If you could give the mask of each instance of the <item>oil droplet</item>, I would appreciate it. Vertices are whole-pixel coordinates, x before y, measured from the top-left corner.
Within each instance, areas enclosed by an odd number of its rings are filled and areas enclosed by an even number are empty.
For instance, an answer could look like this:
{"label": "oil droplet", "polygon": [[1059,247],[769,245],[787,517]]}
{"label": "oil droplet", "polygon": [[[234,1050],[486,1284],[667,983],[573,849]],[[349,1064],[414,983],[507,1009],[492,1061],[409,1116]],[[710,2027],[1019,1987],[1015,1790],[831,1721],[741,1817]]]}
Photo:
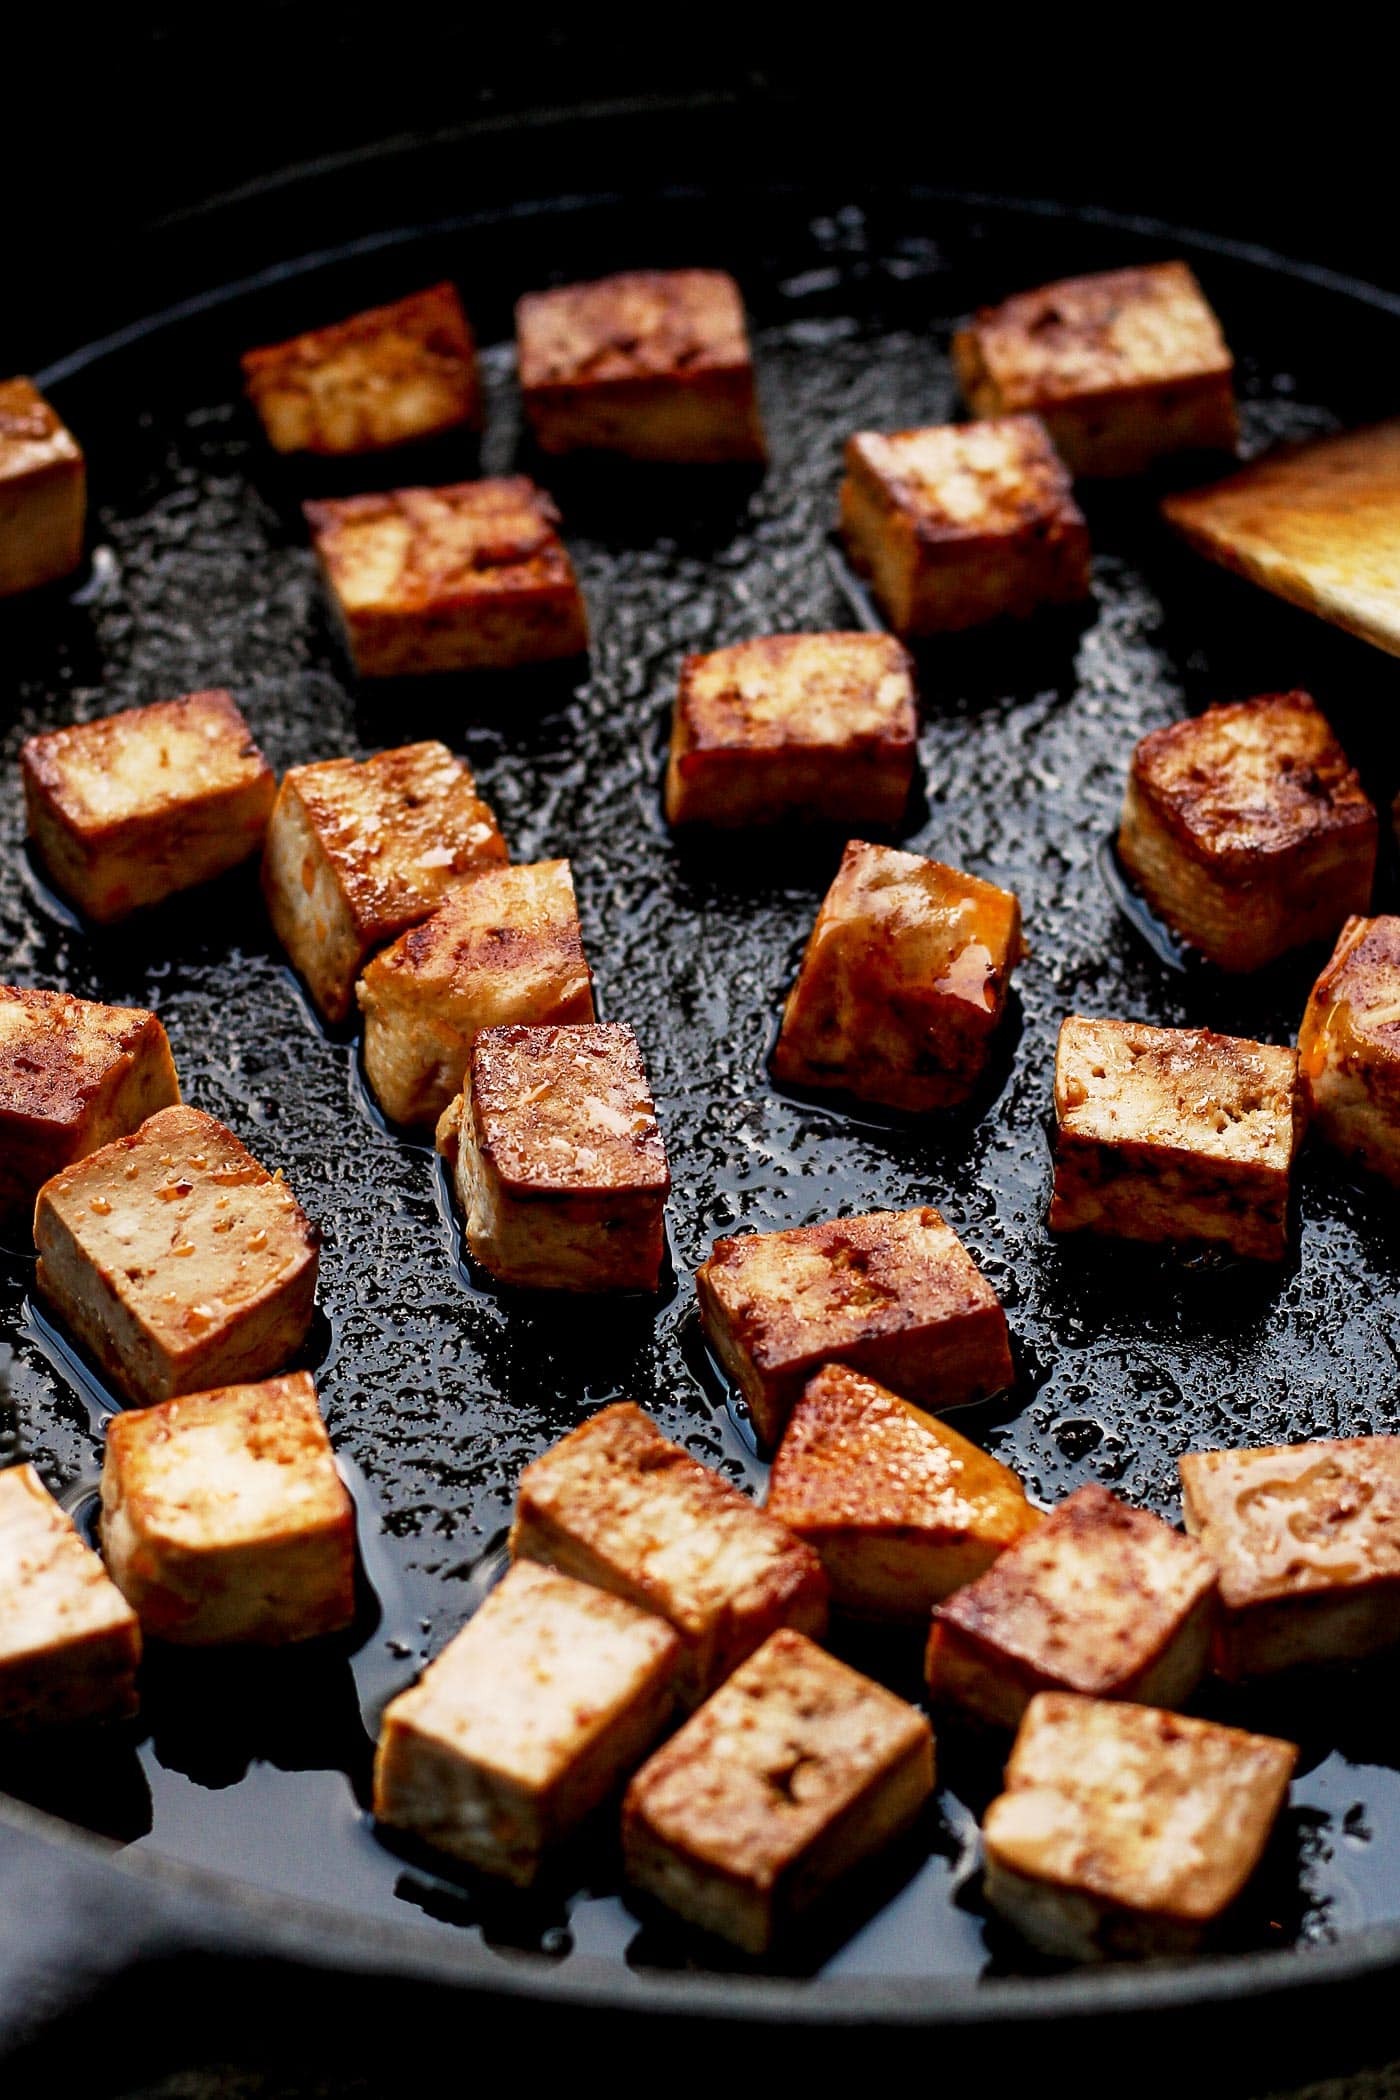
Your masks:
{"label": "oil droplet", "polygon": [[267,1232],[260,1228],[250,1234],[246,1242],[247,1252],[258,1252],[267,1245]]}
{"label": "oil droplet", "polygon": [[90,1199],[90,1209],[95,1213],[101,1216],[108,1216],[111,1211],[111,1205],[104,1197],[96,1196]]}

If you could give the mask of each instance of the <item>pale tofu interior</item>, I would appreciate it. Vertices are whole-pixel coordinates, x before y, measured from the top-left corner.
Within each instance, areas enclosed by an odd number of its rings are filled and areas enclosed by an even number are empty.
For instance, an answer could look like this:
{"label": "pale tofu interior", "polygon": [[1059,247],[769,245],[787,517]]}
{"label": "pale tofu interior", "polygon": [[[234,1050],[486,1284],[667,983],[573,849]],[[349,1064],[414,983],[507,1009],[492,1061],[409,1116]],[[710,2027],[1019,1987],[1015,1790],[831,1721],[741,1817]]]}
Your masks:
{"label": "pale tofu interior", "polygon": [[1133,1143],[1189,1152],[1207,1159],[1288,1173],[1295,1145],[1293,1098],[1296,1063],[1293,1051],[1192,1030],[1155,1029],[1141,1024],[1071,1018],[1062,1025],[1057,1052],[1055,1098],[1062,1133],[1106,1145]]}
{"label": "pale tofu interior", "polygon": [[862,434],[854,441],[866,466],[884,488],[888,497],[926,529],[972,537],[988,534],[1023,532],[1033,508],[1064,500],[1065,473],[1039,425],[1029,418],[1011,418],[905,431],[891,435]]}
{"label": "pale tofu interior", "polygon": [[195,700],[132,710],[60,735],[61,742],[52,761],[58,769],[57,801],[69,820],[85,825],[98,825],[167,812],[175,802],[188,803],[255,783],[266,770],[258,753],[249,754],[247,728],[222,709],[205,707]]}
{"label": "pale tofu interior", "polygon": [[911,727],[912,680],[901,650],[886,637],[834,633],[764,638],[712,652],[687,666],[681,703],[697,743],[705,747],[838,746]]}
{"label": "pale tofu interior", "polygon": [[1287,1597],[1400,1581],[1400,1437],[1379,1436],[1187,1455],[1181,1462],[1188,1527],[1220,1566],[1222,1598],[1230,1609]]}
{"label": "pale tofu interior", "polygon": [[95,1554],[77,1534],[70,1519],[50,1496],[31,1465],[19,1465],[0,1472],[0,1669],[93,1637],[134,1628],[135,1616]]}

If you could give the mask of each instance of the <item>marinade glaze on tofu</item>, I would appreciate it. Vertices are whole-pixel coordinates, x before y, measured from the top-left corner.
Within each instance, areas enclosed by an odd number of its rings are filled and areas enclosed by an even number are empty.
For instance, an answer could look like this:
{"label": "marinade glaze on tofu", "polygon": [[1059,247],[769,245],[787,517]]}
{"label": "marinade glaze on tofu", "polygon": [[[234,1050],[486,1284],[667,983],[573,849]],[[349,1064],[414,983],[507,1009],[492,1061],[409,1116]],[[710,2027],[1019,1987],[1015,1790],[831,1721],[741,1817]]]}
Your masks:
{"label": "marinade glaze on tofu", "polygon": [[1069,279],[1011,297],[999,306],[982,309],[953,339],[953,361],[965,399],[976,417],[997,417],[1028,410],[1042,418],[1058,450],[1076,476],[1112,478],[1141,473],[1169,454],[1207,450],[1234,451],[1238,435],[1232,359],[1216,318],[1189,267],[1178,261]]}
{"label": "marinade glaze on tofu", "polygon": [[83,454],[75,438],[29,379],[17,377],[0,382],[0,600],[69,575],[81,561],[86,515],[86,472]]}
{"label": "marinade glaze on tofu", "polygon": [[787,1230],[718,1240],[696,1276],[697,1300],[709,1341],[748,1405],[756,1436],[765,1445],[776,1443],[808,1378],[825,1362],[841,1362],[879,1379],[904,1397],[937,1410],[986,1396],[1010,1385],[1014,1375],[1005,1315],[995,1292],[939,1212],[926,1207],[897,1213],[880,1212]]}
{"label": "marinade glaze on tofu", "polygon": [[136,1671],[142,1649],[137,1617],[30,1464],[0,1470],[0,1733],[125,1718],[138,1710]]}
{"label": "marinade glaze on tofu", "polygon": [[1373,918],[1351,917],[1344,926],[1333,954],[1311,992],[1298,1039],[1300,1079],[1308,1102],[1311,1125],[1329,1145],[1400,1187],[1400,916],[1384,915]]}
{"label": "marinade glaze on tofu", "polygon": [[827,1582],[817,1554],[725,1480],[663,1437],[650,1417],[628,1402],[603,1409],[525,1469],[520,1480],[510,1549],[515,1560],[536,1560],[618,1595],[671,1623],[684,1643],[678,1689],[685,1704],[697,1705],[775,1630],[788,1625],[819,1640],[827,1628]]}
{"label": "marinade glaze on tofu", "polygon": [[682,1642],[666,1621],[599,1588],[534,1562],[518,1561],[415,1685],[392,1701],[384,1714],[373,1774],[375,1817],[483,1871],[525,1887],[533,1882],[549,1851],[607,1799],[646,1755],[672,1716]]}
{"label": "marinade glaze on tofu", "polygon": [[1243,1257],[1279,1262],[1287,1254],[1290,1179],[1306,1120],[1294,1051],[1200,1030],[1156,1029],[1143,1024],[1071,1017],[1061,1027],[1055,1067],[1056,1152],[1049,1226],[1056,1233],[1090,1232],[1149,1242],[1222,1244]]}
{"label": "marinade glaze on tofu", "polygon": [[320,1236],[282,1179],[260,1167],[232,1132],[206,1113],[174,1106],[151,1117],[136,1131],[68,1167],[42,1186],[36,1208],[37,1288],[123,1395],[141,1406],[227,1382],[269,1377],[297,1354],[311,1324],[318,1271]]}
{"label": "marinade glaze on tofu", "polygon": [[934,1784],[933,1738],[925,1716],[794,1630],[775,1632],[640,1771],[627,1791],[623,1813],[624,1866],[629,1882],[691,1923],[753,1954],[762,1954],[844,1875],[909,1829]]}
{"label": "marinade glaze on tofu", "polygon": [[1130,878],[1162,919],[1189,945],[1225,971],[1257,970],[1298,946],[1333,937],[1348,915],[1368,909],[1375,872],[1378,829],[1377,815],[1325,717],[1305,692],[1259,696],[1159,728],[1143,739],[1134,753],[1118,835],[1118,854]]}
{"label": "marinade glaze on tofu", "polygon": [[228,691],[218,689],[193,693],[32,737],[21,747],[20,759],[29,833],[54,883],[90,918],[104,925],[222,874],[259,852],[277,791],[274,776]]}
{"label": "marinade glaze on tofu", "polygon": [[1219,1660],[1225,1674],[1236,1677],[1273,1673],[1299,1664],[1355,1660],[1400,1642],[1400,1436],[1320,1440],[1288,1446],[1190,1453],[1179,1459],[1186,1527],[1219,1565],[1222,1612]]}

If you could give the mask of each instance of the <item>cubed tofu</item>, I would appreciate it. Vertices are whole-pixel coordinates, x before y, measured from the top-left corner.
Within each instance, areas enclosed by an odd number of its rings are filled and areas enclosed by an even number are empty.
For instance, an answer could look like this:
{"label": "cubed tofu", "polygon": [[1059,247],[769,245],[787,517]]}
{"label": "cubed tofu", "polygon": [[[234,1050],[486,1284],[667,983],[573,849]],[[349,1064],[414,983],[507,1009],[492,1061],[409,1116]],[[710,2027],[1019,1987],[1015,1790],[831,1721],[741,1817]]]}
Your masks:
{"label": "cubed tofu", "polygon": [[1400,1188],[1400,916],[1386,915],[1373,918],[1353,917],[1346,922],[1333,954],[1310,994],[1299,1037],[1299,1070],[1313,1128],[1332,1146]]}
{"label": "cubed tofu", "polygon": [[384,1715],[373,1775],[375,1817],[482,1871],[524,1887],[533,1883],[547,1855],[617,1789],[649,1752],[673,1713],[682,1642],[663,1620],[607,1592],[535,1563],[518,1562],[414,1687],[392,1700]]}
{"label": "cubed tofu", "polygon": [[509,859],[492,810],[478,795],[471,770],[438,741],[427,741],[384,751],[365,761],[344,758],[295,767],[283,779],[268,829],[262,872],[263,893],[274,929],[322,1015],[331,1022],[343,1021],[352,1008],[355,982],[371,952],[425,919],[463,880]]}
{"label": "cubed tofu", "polygon": [[577,657],[589,645],[585,608],[569,555],[558,535],[559,514],[550,498],[525,477],[516,476],[428,488],[410,488],[307,503],[303,507],[320,563],[358,673],[364,678],[503,669]]}
{"label": "cubed tofu", "polygon": [[483,1028],[515,1024],[586,1023],[595,1019],[591,975],[585,958],[570,865],[566,859],[487,869],[447,895],[434,912],[371,960],[355,989],[363,1016],[365,1068],[372,1090],[387,1115],[401,1124],[435,1124],[462,1088],[473,1043]]}
{"label": "cubed tofu", "polygon": [[1289,1247],[1288,1206],[1293,1165],[1306,1123],[1295,1051],[1203,1030],[1161,1029],[1139,1023],[1071,1017],[1062,1024],[1057,1047],[1054,1092],[1057,1132],[1049,1228],[1058,1233],[1092,1232],[1140,1241],[1222,1245],[1249,1259],[1281,1261]]}
{"label": "cubed tofu", "polygon": [[793,1630],[776,1632],[634,1777],[624,1801],[623,1866],[629,1882],[690,1924],[760,1956],[835,1885],[909,1829],[933,1790],[933,1735],[923,1714]]}
{"label": "cubed tofu", "polygon": [[472,1259],[500,1282],[521,1287],[586,1292],[658,1289],[666,1253],[665,1208],[671,1177],[639,1046],[631,1029],[621,1024],[489,1027],[478,1034],[471,1050],[465,1090],[439,1123],[438,1144],[450,1164]]}
{"label": "cubed tofu", "polygon": [[56,886],[97,923],[109,923],[223,874],[259,852],[277,792],[275,778],[228,691],[210,689],[29,738],[19,754],[30,837]]}
{"label": "cubed tofu", "polygon": [[516,308],[519,376],[526,414],[540,449],[547,454],[602,450],[644,461],[679,463],[760,462],[766,456],[742,299],[733,278],[714,270],[686,269],[667,272],[637,271],[524,296]]}
{"label": "cubed tofu", "polygon": [[1014,894],[936,861],[882,845],[851,840],[817,917],[796,981],[788,996],[770,1068],[779,1084],[840,1091],[896,1109],[924,1112],[965,1102],[977,1086],[1007,1004],[1012,970],[1023,954],[1020,905]]}
{"label": "cubed tofu", "polygon": [[910,429],[890,435],[859,433],[848,439],[840,501],[842,534],[853,565],[870,580],[875,597],[895,632],[912,637],[964,630],[998,618],[1026,618],[1042,607],[1080,602],[1090,594],[1091,570],[1087,525],[1073,500],[1070,475],[1035,417],[1017,416],[989,423]]}
{"label": "cubed tofu", "polygon": [[1400,1436],[1370,1436],[1285,1446],[1186,1454],[1179,1460],[1186,1526],[1219,1566],[1222,1618],[1219,1657],[1224,1673],[1234,1678],[1271,1673],[1305,1663],[1357,1660],[1400,1642]]}
{"label": "cubed tofu", "polygon": [[171,1107],[152,1116],[137,1130],[64,1169],[40,1189],[35,1215],[38,1289],[123,1395],[141,1406],[229,1381],[262,1379],[283,1368],[302,1346],[313,1317],[321,1237],[278,1173],[269,1174],[217,1119],[189,1107]]}
{"label": "cubed tofu", "polygon": [[30,1464],[0,1470],[0,1730],[19,1730],[126,1718],[137,1711],[136,1671],[142,1650],[136,1615]]}
{"label": "cubed tofu", "polygon": [[983,1827],[986,1898],[1033,1946],[1050,1955],[1083,1961],[1189,1953],[1235,1900],[1257,1867],[1287,1794],[1297,1751],[1292,1743],[1143,1706],[1044,1692],[1032,1702],[1018,1735],[1001,1795],[989,1805]]}
{"label": "cubed tofu", "polygon": [[827,1626],[827,1584],[817,1553],[754,1505],[739,1489],[663,1437],[652,1419],[628,1402],[603,1409],[526,1468],[521,1477],[510,1546],[514,1559],[539,1562],[616,1595],[670,1623],[684,1646],[676,1685],[684,1705],[696,1706],[777,1629],[788,1626],[820,1639]]}
{"label": "cubed tofu", "polygon": [[481,424],[481,399],[473,337],[456,290],[449,282],[279,343],[256,348],[242,356],[243,384],[276,452],[345,455],[373,452]]}
{"label": "cubed tofu", "polygon": [[1235,450],[1238,434],[1232,358],[1215,315],[1187,264],[1175,261],[1066,280],[1011,297],[998,307],[983,309],[953,338],[953,361],[967,405],[978,418],[1029,410],[1043,419],[1060,453],[1077,476],[1114,478],[1142,473],[1166,456],[1183,452]]}
{"label": "cubed tofu", "polygon": [[794,820],[897,825],[907,806],[916,760],[917,712],[912,664],[900,644],[887,635],[826,633],[767,636],[687,658],[682,665],[665,786],[666,815],[671,823],[736,828]]}
{"label": "cubed tofu", "polygon": [[86,513],[86,478],[83,452],[55,412],[27,377],[0,381],[0,599],[70,575],[81,561]]}
{"label": "cubed tofu", "polygon": [[816,1549],[828,1576],[833,1604],[854,1615],[925,1624],[938,1601],[985,1572],[1002,1552],[1041,1523],[1015,1473],[955,1431],[856,1370],[833,1364],[817,1373],[798,1401],[773,1462],[766,1504],[768,1513]]}
{"label": "cubed tofu", "polygon": [[1053,1689],[1174,1708],[1187,1701],[1207,1669],[1217,1606],[1216,1567],[1208,1554],[1154,1515],[1127,1506],[1098,1484],[1090,1484],[1057,1505],[1039,1526],[1008,1547],[986,1572],[937,1607],[930,1636],[926,1671],[934,1697],[994,1726],[1015,1729],[1035,1693]]}
{"label": "cubed tofu", "polygon": [[824,1363],[839,1362],[864,1372],[919,1405],[942,1410],[1008,1388],[1014,1376],[1006,1319],[997,1295],[936,1209],[923,1207],[901,1212],[879,1212],[771,1233],[720,1239],[695,1277],[699,1307],[710,1345],[746,1400],[756,1434],[764,1445],[776,1444],[806,1383]]}
{"label": "cubed tofu", "polygon": [[39,1187],[61,1169],[115,1139],[135,1131],[149,1115],[180,1102],[180,1089],[166,1030],[148,1010],[110,1006],[61,993],[0,985],[0,1232],[28,1232]]}
{"label": "cubed tofu", "polygon": [[284,1645],[341,1630],[352,1622],[355,1606],[355,1522],[353,1502],[337,1470],[311,1376],[301,1373],[177,1397],[158,1406],[116,1414],[108,1424],[102,1480],[101,1542],[111,1576],[138,1615],[145,1635],[178,1645]]}
{"label": "cubed tofu", "polygon": [[1185,944],[1230,972],[1255,971],[1296,947],[1334,937],[1347,916],[1369,908],[1377,855],[1378,817],[1325,718],[1307,694],[1294,691],[1219,707],[1150,732],[1134,753],[1119,830],[1118,853],[1126,872],[1154,910]]}

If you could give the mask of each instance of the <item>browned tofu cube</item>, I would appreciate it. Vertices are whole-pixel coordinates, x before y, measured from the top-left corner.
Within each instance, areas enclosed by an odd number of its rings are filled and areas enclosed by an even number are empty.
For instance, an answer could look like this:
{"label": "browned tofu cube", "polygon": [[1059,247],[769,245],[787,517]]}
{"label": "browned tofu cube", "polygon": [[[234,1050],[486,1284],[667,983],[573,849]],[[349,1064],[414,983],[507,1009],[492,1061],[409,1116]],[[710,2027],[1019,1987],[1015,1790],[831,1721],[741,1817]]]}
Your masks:
{"label": "browned tofu cube", "polygon": [[965,1102],[978,1084],[1006,1006],[1012,970],[1023,954],[1020,905],[1014,894],[930,859],[882,845],[851,841],[817,917],[797,979],[788,996],[771,1065],[779,1084],[840,1091],[898,1109],[923,1112]]}
{"label": "browned tofu cube", "polygon": [[1083,1961],[1188,1953],[1232,1904],[1256,1869],[1285,1798],[1297,1753],[1292,1743],[1150,1708],[1045,1692],[1032,1702],[1017,1738],[1001,1795],[991,1803],[983,1825],[986,1897],[1034,1946],[1047,1954]]}
{"label": "browned tofu cube", "polygon": [[833,1604],[855,1615],[925,1623],[936,1603],[985,1572],[1003,1551],[1041,1523],[1014,1472],[945,1425],[861,1373],[832,1363],[812,1378],[798,1402],[773,1462],[766,1504],[767,1512],[817,1549],[829,1579]]}
{"label": "browned tofu cube", "polygon": [[997,618],[1026,618],[1043,606],[1079,602],[1091,591],[1090,549],[1086,524],[1073,499],[1070,476],[1036,418],[1017,416],[990,423],[922,428],[887,435],[860,433],[847,440],[840,524],[848,553],[897,633],[911,637],[963,630]]}
{"label": "browned tofu cube", "polygon": [[403,1124],[436,1123],[463,1086],[472,1046],[481,1029],[500,1025],[592,1022],[594,1015],[591,977],[584,953],[571,871],[566,859],[488,869],[450,892],[428,917],[371,960],[355,990],[364,1019],[364,1058],[369,1083],[386,1115]]}
{"label": "browned tofu cube", "polygon": [[665,1439],[649,1416],[628,1402],[603,1409],[524,1470],[510,1543],[514,1559],[538,1561],[623,1598],[669,1622],[684,1644],[677,1689],[685,1705],[698,1704],[775,1631],[786,1625],[820,1639],[827,1626],[827,1584],[816,1552],[751,1503],[735,1486]]}
{"label": "browned tofu cube", "polygon": [[1222,1245],[1249,1259],[1284,1260],[1289,1244],[1288,1205],[1293,1164],[1306,1124],[1295,1051],[1202,1030],[1160,1029],[1138,1023],[1069,1017],[1061,1026],[1055,1066],[1056,1150],[1049,1228],[1058,1233],[1091,1232],[1140,1241]]}
{"label": "browned tofu cube", "polygon": [[841,1879],[908,1830],[933,1790],[933,1737],[923,1714],[791,1629],[774,1634],[637,1774],[626,1794],[623,1816],[624,1868],[629,1881],[691,1924],[760,1956]]}
{"label": "browned tofu cube", "polygon": [[152,1012],[77,999],[69,994],[0,985],[0,1232],[28,1232],[39,1187],[62,1168],[115,1139],[136,1130],[149,1115],[180,1102],[180,1088],[165,1028]]}
{"label": "browned tofu cube", "polygon": [[0,381],[0,599],[70,575],[81,561],[86,511],[86,479],[83,452],[50,405],[26,377]]}
{"label": "browned tofu cube", "polygon": [[743,306],[738,287],[728,275],[713,270],[631,271],[594,282],[525,295],[516,308],[519,376],[526,414],[540,449],[553,455],[581,450],[619,453],[636,460],[678,463],[758,462],[766,456]]}
{"label": "browned tofu cube", "polygon": [[275,778],[228,691],[211,689],[31,737],[19,754],[30,837],[56,885],[92,919],[105,924],[223,874],[259,852],[277,791]]}
{"label": "browned tofu cube", "polygon": [[1216,708],[1151,732],[1135,750],[1118,836],[1118,854],[1129,876],[1154,910],[1187,945],[1227,971],[1257,970],[1295,947],[1333,937],[1348,915],[1369,908],[1379,835],[1377,815],[1325,718],[1308,695],[1293,691]]}
{"label": "browned tofu cube", "polygon": [[439,1125],[438,1145],[450,1162],[471,1255],[497,1281],[519,1287],[588,1291],[657,1290],[666,1253],[665,1206],[671,1178],[638,1042],[630,1028],[616,1023],[492,1028],[478,1033],[471,1051],[466,1088]]}
{"label": "browned tofu cube", "polygon": [[1299,1035],[1299,1069],[1313,1128],[1338,1150],[1400,1187],[1400,917],[1388,915],[1374,918],[1352,917],[1346,922],[1333,955],[1312,990]]}
{"label": "browned tofu cube", "polygon": [[953,358],[962,391],[974,415],[988,418],[1029,410],[1043,419],[1057,448],[1076,476],[1119,477],[1142,473],[1167,455],[1204,450],[1234,451],[1238,434],[1231,356],[1216,319],[1189,267],[1179,261],[1066,280],[1011,297],[998,307],[983,309],[953,340]]}
{"label": "browned tofu cube", "polygon": [[588,646],[586,611],[570,559],[558,535],[559,514],[549,497],[523,476],[414,488],[307,503],[302,508],[357,671],[366,678],[511,668],[579,656]]}
{"label": "browned tofu cube", "polygon": [[672,1714],[682,1643],[665,1621],[605,1591],[534,1563],[516,1562],[463,1629],[411,1689],[393,1700],[385,1712],[374,1769],[375,1817],[487,1873],[528,1887],[549,1853],[618,1787],[650,1750]]}
{"label": "browned tofu cube", "polygon": [[136,1713],[138,1703],[135,1675],[142,1648],[137,1617],[30,1464],[0,1470],[0,1730],[18,1730],[123,1718]]}
{"label": "browned tofu cube", "polygon": [[302,1345],[313,1318],[320,1236],[281,1178],[263,1169],[229,1130],[205,1112],[174,1106],[151,1117],[137,1130],[64,1169],[40,1190],[35,1216],[38,1289],[126,1398],[143,1405],[233,1381],[262,1379],[281,1369]]}
{"label": "browned tofu cube", "polygon": [[933,1696],[995,1726],[1015,1729],[1035,1693],[1054,1689],[1175,1708],[1188,1699],[1206,1670],[1216,1612],[1216,1568],[1206,1552],[1150,1513],[1131,1508],[1100,1486],[1091,1483],[1058,1504],[1039,1526],[1011,1545],[983,1575],[938,1605],[926,1659]]}
{"label": "browned tofu cube", "polygon": [[739,828],[793,819],[895,825],[907,806],[915,768],[917,713],[912,666],[904,649],[888,635],[825,633],[764,637],[684,659],[675,711],[664,796],[669,822]]}
{"label": "browned tofu cube", "polygon": [[765,1446],[777,1442],[806,1383],[825,1362],[841,1362],[866,1373],[915,1403],[942,1410],[1009,1387],[1014,1375],[1005,1315],[996,1294],[937,1210],[925,1207],[898,1213],[879,1212],[766,1234],[720,1239],[696,1276],[697,1299],[709,1341],[748,1405],[756,1434]]}
{"label": "browned tofu cube", "polygon": [[1220,1661],[1226,1675],[1240,1677],[1276,1672],[1303,1663],[1356,1660],[1400,1642],[1400,1436],[1372,1436],[1271,1447],[1186,1454],[1179,1460],[1186,1525],[1219,1567],[1222,1610]]}
{"label": "browned tofu cube", "polygon": [[470,768],[439,742],[429,741],[388,750],[362,762],[346,758],[292,768],[283,779],[268,829],[262,872],[263,893],[275,931],[325,1019],[339,1023],[352,1009],[355,982],[369,954],[423,920],[466,878],[506,861],[509,856],[490,807],[479,797]]}
{"label": "browned tofu cube", "polygon": [[355,1523],[353,1502],[338,1473],[310,1375],[302,1373],[175,1398],[159,1406],[116,1414],[108,1425],[102,1481],[102,1544],[112,1577],[136,1612],[146,1635],[177,1645],[281,1645],[337,1631],[350,1624],[355,1608]]}
{"label": "browned tofu cube", "polygon": [[345,455],[374,452],[462,427],[480,428],[481,402],[474,340],[454,286],[444,283],[277,344],[257,348],[242,356],[243,384],[276,452]]}

